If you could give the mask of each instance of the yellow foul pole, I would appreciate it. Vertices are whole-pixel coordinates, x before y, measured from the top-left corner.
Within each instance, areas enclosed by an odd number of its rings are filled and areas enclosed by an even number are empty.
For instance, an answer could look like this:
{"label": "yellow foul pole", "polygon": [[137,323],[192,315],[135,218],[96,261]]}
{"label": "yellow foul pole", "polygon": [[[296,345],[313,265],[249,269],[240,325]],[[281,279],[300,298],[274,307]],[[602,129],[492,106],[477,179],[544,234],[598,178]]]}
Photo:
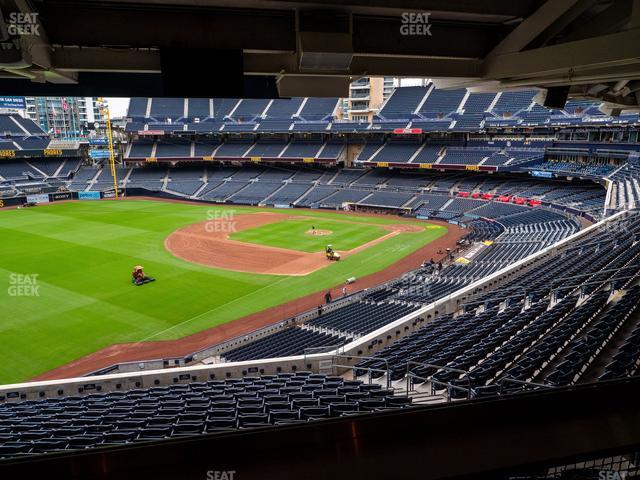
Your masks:
{"label": "yellow foul pole", "polygon": [[105,124],[108,141],[110,170],[112,175],[114,185],[115,199],[119,198],[118,181],[117,182],[115,163],[115,156],[113,144],[113,140],[110,116],[108,105],[101,97],[99,100],[101,103],[103,112],[105,116]]}

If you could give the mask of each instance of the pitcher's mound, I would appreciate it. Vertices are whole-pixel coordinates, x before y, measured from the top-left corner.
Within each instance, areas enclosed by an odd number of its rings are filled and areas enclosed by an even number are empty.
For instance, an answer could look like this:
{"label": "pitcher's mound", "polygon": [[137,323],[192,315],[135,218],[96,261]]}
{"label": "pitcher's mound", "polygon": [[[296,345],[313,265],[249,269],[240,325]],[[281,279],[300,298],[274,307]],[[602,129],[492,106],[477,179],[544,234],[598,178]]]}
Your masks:
{"label": "pitcher's mound", "polygon": [[315,231],[313,230],[309,230],[305,232],[306,234],[311,235],[324,236],[331,235],[333,231],[327,230],[316,229]]}

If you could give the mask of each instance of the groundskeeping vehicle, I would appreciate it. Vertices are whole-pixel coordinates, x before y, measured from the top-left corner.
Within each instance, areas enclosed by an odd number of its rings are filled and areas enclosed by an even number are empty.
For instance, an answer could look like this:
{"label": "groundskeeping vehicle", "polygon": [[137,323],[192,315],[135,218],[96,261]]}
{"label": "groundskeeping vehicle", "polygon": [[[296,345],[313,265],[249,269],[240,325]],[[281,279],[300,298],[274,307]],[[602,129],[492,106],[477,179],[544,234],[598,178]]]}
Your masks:
{"label": "groundskeeping vehicle", "polygon": [[325,250],[326,254],[326,258],[331,261],[338,261],[341,259],[341,255],[333,249],[332,245],[327,245]]}

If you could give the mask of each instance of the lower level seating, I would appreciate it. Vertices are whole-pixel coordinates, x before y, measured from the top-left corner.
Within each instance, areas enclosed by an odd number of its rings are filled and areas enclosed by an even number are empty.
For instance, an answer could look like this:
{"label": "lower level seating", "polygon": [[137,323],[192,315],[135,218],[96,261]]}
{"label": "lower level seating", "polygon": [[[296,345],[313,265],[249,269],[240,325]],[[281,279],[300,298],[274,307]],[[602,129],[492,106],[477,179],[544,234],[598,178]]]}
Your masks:
{"label": "lower level seating", "polygon": [[403,408],[411,405],[411,400],[379,385],[347,380],[337,376],[329,376],[300,371],[291,373],[178,384],[143,389],[49,399],[37,401],[7,402],[0,404],[0,459],[29,455],[131,444],[271,425],[279,425],[311,421],[360,413]]}
{"label": "lower level seating", "polygon": [[345,343],[345,338],[296,327],[289,328],[246,345],[224,353],[222,356],[226,361],[239,361],[256,359],[282,357],[303,354],[308,349],[326,346],[338,346]]}
{"label": "lower level seating", "polygon": [[381,368],[388,368],[392,379],[397,380],[409,374],[413,383],[430,382],[434,391],[443,391],[454,398],[489,395],[528,388],[537,388],[541,385],[571,385],[602,371],[601,379],[636,374],[640,363],[640,323],[635,319],[626,335],[616,337],[640,304],[640,245],[633,240],[640,231],[640,218],[636,215],[629,216],[577,241],[563,251],[506,283],[470,299],[458,308],[462,315],[445,314],[437,317],[412,333],[375,354],[373,359],[361,361],[356,372],[360,375],[383,375]]}

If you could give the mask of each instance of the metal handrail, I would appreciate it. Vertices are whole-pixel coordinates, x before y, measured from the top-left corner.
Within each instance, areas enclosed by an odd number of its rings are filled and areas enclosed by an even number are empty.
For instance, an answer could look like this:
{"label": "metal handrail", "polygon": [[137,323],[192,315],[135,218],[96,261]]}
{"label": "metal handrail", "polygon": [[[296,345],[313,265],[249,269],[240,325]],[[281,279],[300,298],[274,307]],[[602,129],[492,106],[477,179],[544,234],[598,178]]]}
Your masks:
{"label": "metal handrail", "polygon": [[[470,373],[469,371],[445,366],[428,363],[412,361],[407,361],[406,388],[407,393],[409,392],[410,380],[413,378],[417,378],[430,381],[432,385],[432,393],[434,393],[433,384],[445,385],[451,388],[466,391],[469,399],[474,392],[474,391],[471,385]],[[411,371],[411,366],[423,366],[465,375],[468,384],[468,388],[458,386],[432,379],[433,376],[427,377],[421,377],[412,372]],[[447,400],[450,400],[449,394],[447,392]]]}
{"label": "metal handrail", "polygon": [[[356,368],[368,371],[369,383],[373,383],[372,382],[371,372],[377,371],[378,372],[382,372],[387,374],[387,388],[391,388],[390,369],[389,365],[388,360],[384,358],[364,356],[350,355],[334,355],[332,358],[332,368],[335,367],[346,368],[355,371]],[[383,361],[386,366],[386,370],[371,368],[373,367],[357,367],[354,365],[342,365],[334,363],[335,358],[358,359],[366,360]]]}
{"label": "metal handrail", "polygon": [[519,384],[524,386],[528,386],[544,388],[553,388],[552,385],[543,384],[534,382],[530,382],[517,379],[508,376],[500,379],[499,384],[499,394],[503,394],[504,383],[512,383]]}

